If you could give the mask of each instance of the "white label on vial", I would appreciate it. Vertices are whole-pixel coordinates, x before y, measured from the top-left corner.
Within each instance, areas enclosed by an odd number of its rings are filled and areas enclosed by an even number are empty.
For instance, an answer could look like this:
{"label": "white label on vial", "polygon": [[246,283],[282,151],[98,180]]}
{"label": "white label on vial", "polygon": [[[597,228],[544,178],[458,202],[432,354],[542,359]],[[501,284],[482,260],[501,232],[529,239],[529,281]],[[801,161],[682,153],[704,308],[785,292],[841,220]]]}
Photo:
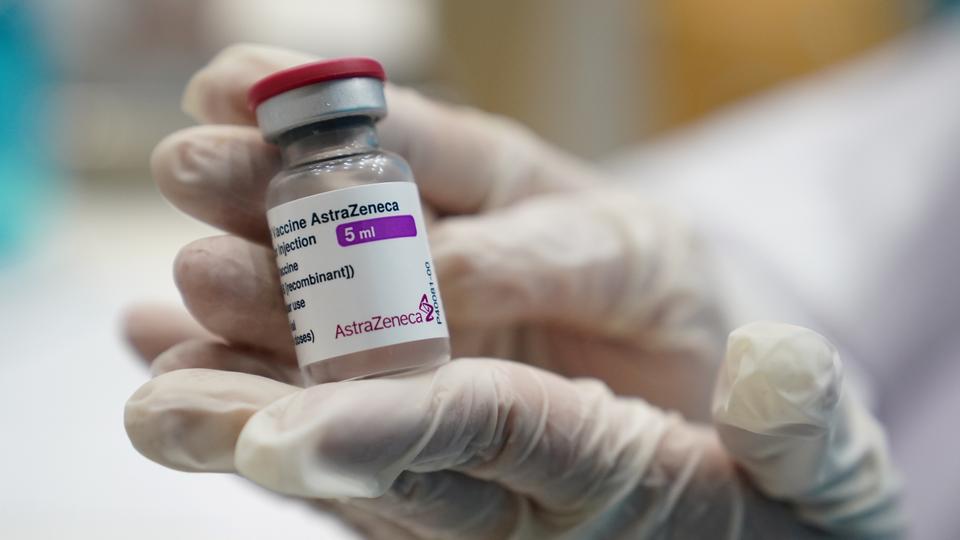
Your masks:
{"label": "white label on vial", "polygon": [[370,349],[429,338],[447,338],[448,334],[428,244],[416,185],[410,182],[390,182],[340,189],[303,198],[270,209],[267,214],[278,265],[283,295],[299,363],[302,367],[325,359]]}

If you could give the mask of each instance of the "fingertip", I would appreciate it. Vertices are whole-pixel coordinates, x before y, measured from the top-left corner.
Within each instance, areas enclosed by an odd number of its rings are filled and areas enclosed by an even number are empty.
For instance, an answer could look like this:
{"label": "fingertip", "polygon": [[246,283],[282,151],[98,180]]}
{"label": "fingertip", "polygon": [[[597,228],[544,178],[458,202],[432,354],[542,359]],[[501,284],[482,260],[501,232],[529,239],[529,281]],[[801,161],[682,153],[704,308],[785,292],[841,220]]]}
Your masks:
{"label": "fingertip", "polygon": [[250,125],[255,124],[255,115],[247,103],[247,91],[257,80],[281,69],[316,60],[313,56],[277,47],[251,43],[238,43],[225,48],[189,80],[181,99],[181,108],[185,113],[201,123],[216,123]]}
{"label": "fingertip", "polygon": [[238,298],[249,299],[261,297],[258,285],[258,271],[251,257],[247,256],[246,243],[239,238],[229,235],[223,235],[197,239],[183,246],[175,257],[173,265],[174,281],[188,310],[208,328],[228,330],[229,322],[231,314],[220,309],[224,298]]}
{"label": "fingertip", "polygon": [[770,322],[755,322],[736,329],[729,337],[726,356],[715,393],[713,406],[715,419],[718,423],[756,433],[806,435],[822,433],[829,429],[840,399],[842,384],[842,368],[837,351],[822,335],[802,327]]}
{"label": "fingertip", "polygon": [[205,273],[210,265],[206,264],[210,257],[208,247],[216,237],[208,237],[194,240],[181,247],[173,259],[173,274],[174,282],[189,309],[194,296],[195,281],[200,273]]}
{"label": "fingertip", "polygon": [[282,306],[282,300],[278,292],[276,270],[270,249],[232,235],[218,235],[195,240],[182,247],[174,259],[174,280],[192,313],[199,302],[212,302],[211,308],[224,302],[224,298],[236,299],[240,298],[251,301],[249,308],[259,308],[260,312],[246,315],[262,318],[264,314]]}
{"label": "fingertip", "polygon": [[149,363],[164,350],[161,345],[155,346],[151,335],[150,312],[152,307],[144,304],[134,304],[124,308],[119,315],[119,333],[125,341],[134,351],[140,359]]}
{"label": "fingertip", "polygon": [[268,184],[280,167],[280,156],[277,148],[266,143],[256,128],[224,125],[207,125],[187,128],[168,135],[155,147],[150,160],[151,172],[159,190],[170,203],[193,217],[216,227],[267,244],[269,237],[265,214],[265,195]]}
{"label": "fingertip", "polygon": [[[208,113],[208,108],[214,107],[207,104],[207,96],[213,93],[207,89],[212,85],[208,65],[192,75],[185,86],[180,102],[180,110],[197,123],[209,123],[212,115]],[[220,113],[226,120],[232,120],[237,123],[237,112],[228,107],[225,113]]]}
{"label": "fingertip", "polygon": [[184,187],[197,183],[199,177],[196,168],[194,137],[198,132],[196,127],[191,127],[168,134],[153,148],[149,160],[151,175],[158,189],[165,198],[176,206],[180,207],[179,201],[187,199],[190,195]]}
{"label": "fingertip", "polygon": [[132,347],[139,357],[149,363],[166,350],[178,344],[193,339],[214,337],[210,333],[190,317],[181,306],[175,306],[161,303],[144,302],[129,305],[120,314],[120,333],[128,344]]}
{"label": "fingertip", "polygon": [[278,357],[292,360],[295,356],[282,296],[279,291],[278,275],[272,251],[265,247],[231,235],[222,235],[195,240],[181,249],[174,260],[174,281],[187,308],[200,324],[230,343],[237,343],[270,352]]}
{"label": "fingertip", "polygon": [[197,195],[192,189],[220,189],[219,197],[228,197],[231,192],[243,192],[250,184],[265,185],[279,167],[279,151],[264,141],[256,128],[222,125],[203,125],[185,128],[170,134],[160,141],[151,153],[150,162],[151,172],[160,189],[173,203],[178,204],[177,195]]}
{"label": "fingertip", "polygon": [[211,161],[223,155],[216,146],[212,137],[218,134],[215,126],[192,126],[169,134],[156,145],[151,153],[149,163],[152,176],[159,190],[171,203],[189,212],[192,206],[187,204],[185,209],[183,203],[189,203],[191,197],[195,196],[197,188],[202,188],[210,177],[216,178],[221,175],[211,170]]}
{"label": "fingertip", "polygon": [[182,95],[180,105],[183,112],[199,123],[219,123],[249,125],[255,123],[254,113],[248,107],[245,99],[245,94],[252,81],[253,74],[245,74],[242,68],[259,55],[259,47],[253,44],[241,43],[228,46],[215,55],[209,63],[195,73],[189,80]]}
{"label": "fingertip", "polygon": [[132,444],[142,455],[162,465],[179,470],[198,472],[233,472],[233,449],[243,425],[257,411],[272,402],[298,390],[296,387],[254,375],[206,369],[183,369],[158,376],[140,387],[127,401],[124,411],[124,427]]}
{"label": "fingertip", "polygon": [[[806,374],[824,373],[834,377],[840,377],[840,363],[836,349],[825,337],[809,329],[800,326],[766,321],[756,321],[740,327],[730,334],[729,343],[731,347],[744,346],[757,351],[762,359],[767,370],[772,373],[784,373],[791,372],[800,366]],[[783,380],[785,384],[798,381]]]}
{"label": "fingertip", "polygon": [[124,428],[133,447],[143,456],[166,467],[187,472],[227,472],[231,470],[225,462],[216,455],[221,452],[211,452],[209,445],[194,436],[190,437],[188,433],[202,422],[202,414],[195,410],[186,402],[179,399],[177,384],[187,373],[181,371],[159,376],[150,380],[135,391],[124,406]]}
{"label": "fingertip", "polygon": [[230,258],[225,258],[221,261],[220,252],[229,251],[228,246],[220,246],[220,239],[225,238],[228,243],[230,237],[216,236],[197,239],[183,246],[176,254],[173,263],[173,280],[187,309],[204,327],[213,332],[217,332],[229,328],[229,324],[223,319],[230,314],[221,314],[218,308],[222,296],[230,293],[225,288],[237,287],[243,290],[249,289],[248,280],[243,272],[238,271]]}
{"label": "fingertip", "polygon": [[[364,389],[374,390],[378,402],[392,395],[393,411],[402,411],[403,397],[389,388],[397,384],[388,379],[368,379],[341,383],[331,383],[311,387],[302,392],[277,401],[257,413],[247,423],[237,441],[234,464],[240,474],[262,486],[282,494],[312,498],[369,498],[384,494],[400,471],[384,464],[383,459],[396,459],[394,447],[406,447],[410,445],[402,428],[392,429],[368,416],[359,399],[371,394]],[[382,431],[386,431],[395,435],[386,441]],[[378,406],[370,408],[382,411]]]}
{"label": "fingertip", "polygon": [[731,333],[727,356],[714,401],[715,426],[726,451],[762,493],[789,503],[800,519],[842,537],[898,537],[904,531],[899,499],[901,487],[891,461],[882,428],[851,392],[842,390],[842,370],[836,349],[821,335],[800,327],[771,323],[753,323]]}

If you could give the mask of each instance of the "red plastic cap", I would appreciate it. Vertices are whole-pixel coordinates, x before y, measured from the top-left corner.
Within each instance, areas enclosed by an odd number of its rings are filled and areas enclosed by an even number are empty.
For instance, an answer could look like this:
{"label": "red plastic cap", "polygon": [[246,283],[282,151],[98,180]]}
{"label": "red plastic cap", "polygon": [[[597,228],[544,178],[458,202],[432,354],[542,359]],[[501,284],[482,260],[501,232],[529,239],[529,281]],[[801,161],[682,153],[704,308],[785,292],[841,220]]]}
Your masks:
{"label": "red plastic cap", "polygon": [[301,87],[332,80],[357,77],[368,77],[386,80],[385,72],[381,64],[374,59],[362,57],[351,57],[314,62],[297,66],[276,72],[256,82],[250,89],[248,93],[248,104],[252,111],[265,101],[279,94]]}

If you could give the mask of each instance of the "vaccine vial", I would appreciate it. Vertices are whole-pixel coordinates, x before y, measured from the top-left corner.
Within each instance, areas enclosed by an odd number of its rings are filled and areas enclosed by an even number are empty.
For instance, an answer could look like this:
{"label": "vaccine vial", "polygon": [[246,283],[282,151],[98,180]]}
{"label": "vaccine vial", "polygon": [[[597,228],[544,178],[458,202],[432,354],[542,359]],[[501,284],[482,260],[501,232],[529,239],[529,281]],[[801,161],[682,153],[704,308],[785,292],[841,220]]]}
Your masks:
{"label": "vaccine vial", "polygon": [[309,384],[385,375],[427,368],[448,362],[450,354],[448,331],[428,243],[417,187],[407,163],[400,157],[380,149],[375,124],[386,115],[383,67],[369,58],[345,58],[306,64],[275,73],[252,85],[248,97],[265,139],[281,149],[283,169],[269,184],[266,194],[267,218],[298,362]]}

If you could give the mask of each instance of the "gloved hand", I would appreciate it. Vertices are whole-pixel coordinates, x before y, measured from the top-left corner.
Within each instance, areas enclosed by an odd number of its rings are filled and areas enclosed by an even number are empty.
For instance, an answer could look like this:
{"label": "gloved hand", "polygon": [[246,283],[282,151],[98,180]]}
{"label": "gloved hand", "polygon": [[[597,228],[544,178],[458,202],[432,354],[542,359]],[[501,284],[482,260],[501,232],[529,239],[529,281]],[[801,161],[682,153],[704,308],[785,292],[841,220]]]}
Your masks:
{"label": "gloved hand", "polygon": [[[497,356],[541,366],[564,375],[599,378],[619,394],[643,396],[648,401],[615,397],[598,382],[572,381],[529,366],[494,360],[458,360],[432,373],[410,377],[336,383],[301,390],[295,386],[298,376],[264,221],[263,191],[279,165],[276,151],[261,140],[245,105],[245,89],[264,74],[311,59],[276,49],[241,47],[228,50],[194,78],[185,95],[184,107],[201,121],[228,124],[193,128],[170,136],[156,150],[152,167],[162,191],[177,207],[234,235],[199,240],[181,251],[174,272],[186,305],[200,324],[152,308],[133,311],[127,325],[134,344],[148,358],[172,345],[152,363],[159,376],[130,399],[126,419],[131,438],[143,454],[169,466],[189,470],[235,470],[276,491],[308,497],[381,497],[334,503],[337,511],[375,536],[383,538],[537,536],[597,537],[680,536],[789,536],[814,533],[800,521],[838,533],[892,535],[899,529],[895,484],[876,425],[846,397],[837,402],[838,370],[829,348],[817,338],[786,339],[775,358],[790,350],[811,364],[740,362],[749,392],[732,383],[719,411],[741,411],[719,423],[730,456],[709,429],[691,426],[647,403],[682,411],[690,418],[705,419],[714,363],[722,346],[722,329],[694,243],[676,220],[634,194],[609,191],[585,167],[545,146],[518,127],[467,110],[446,108],[394,87],[388,87],[389,116],[380,129],[385,148],[400,152],[411,164],[426,202],[440,216],[429,231],[456,356]],[[753,344],[792,331],[773,328],[733,341]],[[761,491],[788,501],[776,504],[757,493],[735,469],[737,461]]]}
{"label": "gloved hand", "polygon": [[[842,392],[840,363],[831,345],[815,333],[793,326],[757,323],[733,332],[713,405],[719,441],[713,431],[687,423],[636,398],[616,397],[597,380],[571,380],[522,364],[489,359],[459,359],[434,371],[411,376],[330,383],[305,389],[247,373],[202,369],[173,370],[152,380],[130,397],[124,418],[132,442],[145,456],[170,467],[193,471],[235,471],[276,492],[307,498],[339,499],[332,507],[373,538],[801,538],[831,535],[842,538],[893,538],[901,532],[897,482],[890,469],[881,430],[854,400]],[[219,353],[243,361],[242,353],[222,348]]]}
{"label": "gloved hand", "polygon": [[[429,237],[450,327],[454,356],[489,356],[521,361],[570,376],[592,376],[604,381],[620,394],[642,395],[651,402],[703,421],[709,418],[709,392],[726,335],[696,243],[681,221],[635,194],[612,190],[585,165],[550,147],[514,123],[467,109],[440,105],[402,88],[387,84],[388,115],[378,128],[384,148],[401,154],[410,163],[428,211],[440,216],[430,224]],[[161,191],[174,205],[232,235],[202,239],[183,248],[175,266],[175,278],[190,312],[202,326],[232,345],[257,348],[270,355],[270,367],[296,365],[265,218],[264,189],[279,167],[278,151],[264,142],[245,101],[248,87],[260,78],[279,69],[315,59],[296,53],[267,47],[239,46],[227,49],[192,79],[184,93],[184,110],[205,124],[178,132],[163,140],[154,153],[151,166]],[[174,331],[158,332],[153,309],[134,311],[131,329],[146,349],[161,350],[179,341]],[[195,363],[194,342],[164,355],[153,368],[158,372]],[[177,322],[185,336],[203,334]]]}

